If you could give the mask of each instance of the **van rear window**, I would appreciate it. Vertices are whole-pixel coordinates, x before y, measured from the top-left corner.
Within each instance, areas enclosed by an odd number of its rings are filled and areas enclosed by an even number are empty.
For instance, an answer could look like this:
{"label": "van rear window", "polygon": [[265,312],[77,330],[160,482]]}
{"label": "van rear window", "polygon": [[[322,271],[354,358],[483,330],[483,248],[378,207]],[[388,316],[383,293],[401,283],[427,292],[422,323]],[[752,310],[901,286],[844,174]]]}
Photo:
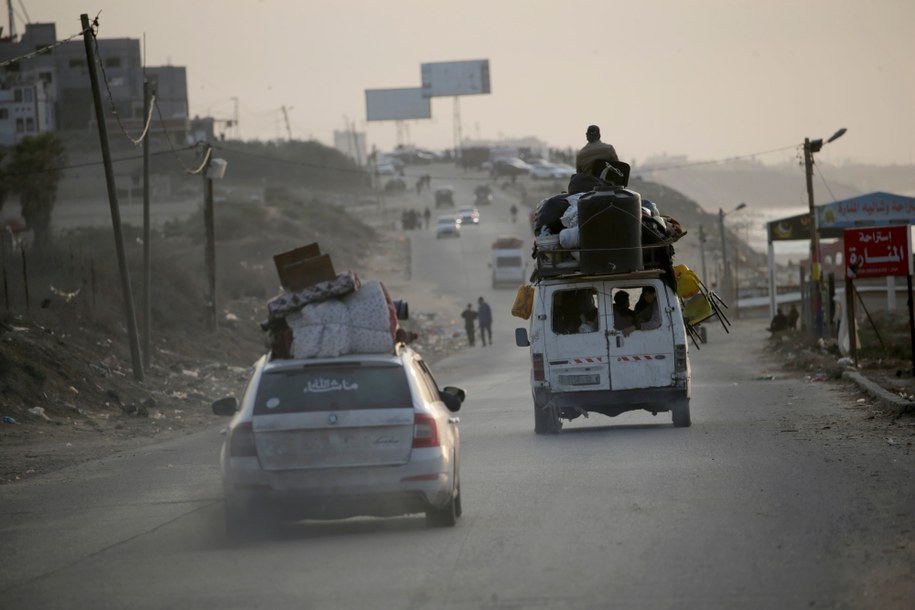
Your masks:
{"label": "van rear window", "polygon": [[395,365],[368,365],[355,363],[320,366],[306,366],[298,369],[270,372],[263,375],[258,388],[253,414],[268,414],[342,410],[384,409],[391,408],[412,408],[411,392],[403,367]]}
{"label": "van rear window", "polygon": [[521,257],[517,256],[512,256],[510,257],[497,257],[496,262],[497,268],[520,267],[522,266],[522,261]]}

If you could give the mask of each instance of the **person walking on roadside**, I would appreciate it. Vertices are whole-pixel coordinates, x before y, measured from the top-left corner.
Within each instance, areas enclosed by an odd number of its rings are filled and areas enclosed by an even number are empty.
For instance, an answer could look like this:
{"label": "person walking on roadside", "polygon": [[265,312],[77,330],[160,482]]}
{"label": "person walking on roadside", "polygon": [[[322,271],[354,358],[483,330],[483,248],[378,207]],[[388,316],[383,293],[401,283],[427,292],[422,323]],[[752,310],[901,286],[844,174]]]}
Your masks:
{"label": "person walking on roadside", "polygon": [[473,310],[472,304],[468,303],[466,308],[461,315],[463,317],[465,325],[465,330],[467,335],[469,346],[475,346],[475,327],[474,323],[478,316],[477,312]]}
{"label": "person walking on roadside", "polygon": [[488,336],[490,347],[492,344],[492,335],[491,331],[492,321],[492,312],[489,304],[485,302],[482,296],[478,298],[477,318],[479,325],[482,346],[487,346],[487,338]]}
{"label": "person walking on roadside", "polygon": [[423,215],[425,227],[427,230],[429,227],[431,215],[430,208],[426,207],[424,212]]}

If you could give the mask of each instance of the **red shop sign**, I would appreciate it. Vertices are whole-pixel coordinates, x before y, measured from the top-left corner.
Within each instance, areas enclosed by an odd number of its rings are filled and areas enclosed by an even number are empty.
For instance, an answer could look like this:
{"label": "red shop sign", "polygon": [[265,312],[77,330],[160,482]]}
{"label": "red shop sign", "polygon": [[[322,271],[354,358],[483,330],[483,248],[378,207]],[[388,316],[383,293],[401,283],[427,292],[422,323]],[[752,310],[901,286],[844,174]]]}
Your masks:
{"label": "red shop sign", "polygon": [[897,276],[909,276],[912,272],[910,229],[908,225],[894,225],[890,226],[846,229],[844,233],[844,256],[846,263],[846,273],[848,278],[859,278]]}

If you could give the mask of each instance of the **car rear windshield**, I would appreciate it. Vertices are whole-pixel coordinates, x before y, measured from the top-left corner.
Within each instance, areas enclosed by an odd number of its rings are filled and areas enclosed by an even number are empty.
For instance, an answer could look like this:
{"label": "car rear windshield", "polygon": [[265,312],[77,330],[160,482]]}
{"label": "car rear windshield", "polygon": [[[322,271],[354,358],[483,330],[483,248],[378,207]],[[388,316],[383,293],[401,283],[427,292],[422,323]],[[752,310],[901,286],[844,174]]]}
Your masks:
{"label": "car rear windshield", "polygon": [[264,374],[258,388],[254,410],[254,414],[267,414],[343,410],[402,408],[412,408],[411,394],[404,370],[400,365],[367,365],[355,363],[346,365],[308,366],[297,369],[277,371]]}

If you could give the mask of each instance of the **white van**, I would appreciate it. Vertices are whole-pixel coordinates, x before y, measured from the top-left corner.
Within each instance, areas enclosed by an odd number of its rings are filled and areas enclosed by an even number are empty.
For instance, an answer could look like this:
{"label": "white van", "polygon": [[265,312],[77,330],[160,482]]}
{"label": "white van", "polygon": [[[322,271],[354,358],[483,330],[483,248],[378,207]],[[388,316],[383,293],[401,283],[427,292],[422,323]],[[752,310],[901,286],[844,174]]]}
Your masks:
{"label": "white van", "polygon": [[526,257],[530,255],[525,253],[522,240],[514,236],[500,236],[492,245],[490,266],[492,273],[492,286],[509,285],[515,287],[526,282]]}
{"label": "white van", "polygon": [[[574,275],[541,280],[536,284],[529,332],[523,328],[516,329],[516,345],[530,348],[532,364],[531,379],[536,433],[558,432],[561,428],[560,419],[572,419],[594,412],[613,417],[629,410],[645,410],[652,413],[671,412],[674,427],[687,427],[691,424],[689,406],[691,388],[687,335],[677,294],[664,280],[661,270],[646,270],[613,275]],[[629,304],[613,305],[628,297]],[[634,318],[632,308],[639,312]]]}

